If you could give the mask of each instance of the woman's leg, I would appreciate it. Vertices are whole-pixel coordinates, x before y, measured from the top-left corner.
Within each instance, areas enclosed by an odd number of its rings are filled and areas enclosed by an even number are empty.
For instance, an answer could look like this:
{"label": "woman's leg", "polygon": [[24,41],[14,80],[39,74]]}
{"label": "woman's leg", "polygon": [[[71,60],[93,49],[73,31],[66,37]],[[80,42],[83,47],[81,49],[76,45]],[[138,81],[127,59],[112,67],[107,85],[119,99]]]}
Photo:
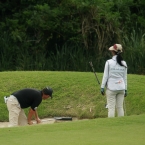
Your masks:
{"label": "woman's leg", "polygon": [[119,91],[116,97],[116,105],[118,117],[124,116],[123,102],[124,100],[124,91]]}
{"label": "woman's leg", "polygon": [[108,109],[108,117],[115,117],[115,110],[116,96],[116,92],[112,91],[107,89],[106,92],[107,101]]}

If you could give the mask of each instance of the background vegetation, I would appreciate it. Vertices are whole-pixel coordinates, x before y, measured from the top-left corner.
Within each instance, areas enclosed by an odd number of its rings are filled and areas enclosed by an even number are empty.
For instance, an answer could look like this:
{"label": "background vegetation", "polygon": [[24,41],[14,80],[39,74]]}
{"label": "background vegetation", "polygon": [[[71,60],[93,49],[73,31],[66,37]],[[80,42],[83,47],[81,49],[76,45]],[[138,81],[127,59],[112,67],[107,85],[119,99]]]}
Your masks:
{"label": "background vegetation", "polygon": [[103,71],[105,60],[111,57],[110,56],[107,49],[115,43],[122,43],[124,50],[123,58],[126,60],[129,67],[128,72],[133,73],[144,74],[145,72],[145,31],[145,0],[48,0],[40,0],[42,1],[32,0],[25,1],[23,0],[7,1],[1,0],[0,3],[0,71],[13,70],[48,70],[55,71],[53,70],[81,71],[89,71],[88,63],[91,59],[94,63],[95,69],[99,72]]}
{"label": "background vegetation", "polygon": [[[11,72],[0,72],[0,81],[1,79],[0,88],[0,110],[1,114],[0,117],[0,121],[8,121],[8,113],[6,105],[4,102],[3,98],[5,95],[9,96],[13,92],[25,88],[31,88],[42,89],[46,86],[51,86],[54,91],[53,95],[53,99],[48,99],[42,102],[38,109],[39,114],[40,118],[50,117],[67,116],[81,118],[79,119],[86,118],[106,118],[108,110],[105,108],[106,100],[105,96],[102,96],[100,92],[100,87],[96,81],[95,75],[91,72],[74,72],[42,71],[15,71]],[[144,87],[145,77],[141,75],[136,75],[128,74],[128,95],[125,99],[125,108],[127,116],[134,115],[144,114],[145,110],[145,99],[144,97],[145,91]],[[101,82],[102,77],[102,73],[97,73],[98,77]],[[26,108],[26,115],[28,110]]]}

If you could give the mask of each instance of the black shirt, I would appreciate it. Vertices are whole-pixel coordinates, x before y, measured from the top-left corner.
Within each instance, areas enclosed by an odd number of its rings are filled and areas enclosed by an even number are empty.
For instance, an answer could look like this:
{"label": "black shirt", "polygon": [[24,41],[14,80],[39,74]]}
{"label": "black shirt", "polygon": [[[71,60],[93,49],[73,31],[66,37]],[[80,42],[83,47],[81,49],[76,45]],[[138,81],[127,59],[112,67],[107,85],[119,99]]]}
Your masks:
{"label": "black shirt", "polygon": [[12,95],[16,97],[21,107],[22,108],[26,108],[30,107],[34,110],[37,109],[37,108],[42,101],[42,95],[41,91],[34,89],[24,89],[20,90],[11,94]]}

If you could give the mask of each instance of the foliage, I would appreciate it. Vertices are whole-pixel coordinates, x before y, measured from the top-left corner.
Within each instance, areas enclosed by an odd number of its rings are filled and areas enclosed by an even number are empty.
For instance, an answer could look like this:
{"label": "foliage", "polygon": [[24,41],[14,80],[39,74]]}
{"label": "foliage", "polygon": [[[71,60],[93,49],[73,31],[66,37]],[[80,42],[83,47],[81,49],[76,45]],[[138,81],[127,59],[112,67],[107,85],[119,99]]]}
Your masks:
{"label": "foliage", "polygon": [[124,37],[123,42],[125,50],[126,57],[126,61],[127,61],[129,65],[128,69],[128,73],[130,73],[134,72],[140,74],[145,74],[145,63],[144,65],[145,59],[145,48],[144,50],[145,46],[145,32],[144,32],[140,29],[136,28],[138,29],[133,29],[131,33],[129,39],[126,35],[126,37]]}
{"label": "foliage", "polygon": [[[139,53],[141,48],[135,44],[139,42],[134,41],[131,47],[129,46],[130,34],[134,33],[135,29],[135,35],[139,35],[140,38],[144,37],[145,27],[145,12],[144,7],[145,3],[144,0],[136,0],[138,1],[130,0],[81,0],[50,0],[48,1],[44,0],[38,1],[34,0],[24,1],[17,1],[1,1],[0,4],[0,52],[1,50],[0,59],[0,70],[60,70],[75,70],[78,68],[82,68],[77,71],[88,71],[87,63],[82,66],[82,62],[85,64],[85,60],[92,59],[95,63],[95,67],[99,72],[103,71],[105,60],[109,58],[108,47],[116,43],[120,43],[124,46],[127,46],[131,49],[137,46],[137,53]],[[130,73],[144,73],[144,68],[143,64],[140,64],[140,71],[135,70],[132,66],[132,62],[135,62],[136,58],[135,53],[131,63],[128,59],[128,54],[124,54],[124,59],[128,61],[128,66],[131,66]],[[73,55],[76,57],[69,57],[71,63],[65,64],[65,68],[55,60],[59,58],[66,61],[70,55],[61,55],[67,52],[72,53],[74,49]],[[81,58],[76,63],[74,58]],[[139,28],[143,33],[137,32]],[[48,61],[51,66],[50,68],[47,63]],[[141,57],[142,62],[145,60]],[[82,53],[80,57],[80,52]]]}

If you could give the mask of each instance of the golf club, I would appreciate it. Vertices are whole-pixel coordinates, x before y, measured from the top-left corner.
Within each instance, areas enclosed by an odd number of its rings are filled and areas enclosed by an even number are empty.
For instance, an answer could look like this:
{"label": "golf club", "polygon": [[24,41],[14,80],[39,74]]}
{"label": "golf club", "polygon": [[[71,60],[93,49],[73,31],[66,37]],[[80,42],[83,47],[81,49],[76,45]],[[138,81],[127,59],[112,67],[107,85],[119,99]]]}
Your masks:
{"label": "golf club", "polygon": [[[97,81],[100,86],[100,83],[95,71],[94,66],[93,68],[93,63],[90,61],[89,63],[92,68],[93,71],[97,80]],[[105,104],[105,108],[108,108],[108,106],[109,105]],[[104,93],[101,94],[104,95]]]}
{"label": "golf club", "polygon": [[[91,62],[89,62],[90,66],[91,66],[96,78],[99,85],[100,85],[100,83],[96,74],[94,67],[93,68],[93,63]],[[104,95],[104,93],[101,94]]]}
{"label": "golf club", "polygon": [[91,66],[94,73],[97,81],[100,86],[100,83],[96,74],[95,70],[93,66],[93,63],[91,62],[89,62],[90,66]]}

